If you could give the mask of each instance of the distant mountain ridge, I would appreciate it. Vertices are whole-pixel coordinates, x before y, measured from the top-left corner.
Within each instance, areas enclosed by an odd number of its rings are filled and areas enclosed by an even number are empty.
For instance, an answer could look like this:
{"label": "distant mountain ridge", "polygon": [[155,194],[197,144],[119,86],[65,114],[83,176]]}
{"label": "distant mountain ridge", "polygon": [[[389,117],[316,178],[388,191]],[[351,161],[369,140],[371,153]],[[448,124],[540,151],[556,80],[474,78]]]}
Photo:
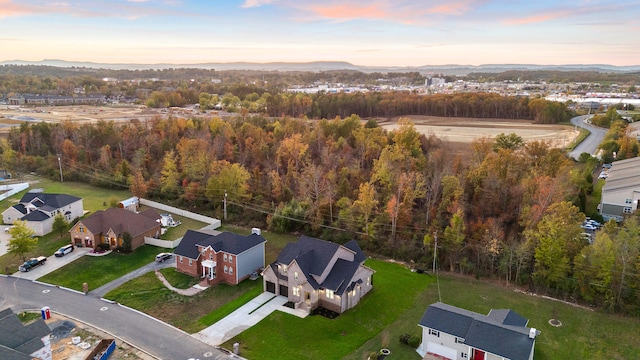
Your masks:
{"label": "distant mountain ridge", "polygon": [[287,71],[309,71],[313,72],[345,70],[358,71],[367,73],[378,72],[384,73],[391,72],[410,72],[431,73],[449,75],[465,75],[475,72],[497,73],[512,70],[530,70],[583,71],[610,72],[631,72],[640,71],[640,65],[626,66],[618,66],[603,64],[576,64],[554,65],[520,64],[494,64],[472,65],[459,65],[455,64],[445,65],[401,66],[361,66],[342,61],[319,61],[299,63],[295,62],[278,62],[260,63],[246,62],[179,64],[160,63],[154,64],[109,63],[82,62],[51,59],[46,59],[39,61],[9,60],[1,61],[0,65],[22,65],[45,66],[68,68],[85,68],[119,70],[140,70],[155,69],[159,70],[175,68],[192,68],[222,70]]}

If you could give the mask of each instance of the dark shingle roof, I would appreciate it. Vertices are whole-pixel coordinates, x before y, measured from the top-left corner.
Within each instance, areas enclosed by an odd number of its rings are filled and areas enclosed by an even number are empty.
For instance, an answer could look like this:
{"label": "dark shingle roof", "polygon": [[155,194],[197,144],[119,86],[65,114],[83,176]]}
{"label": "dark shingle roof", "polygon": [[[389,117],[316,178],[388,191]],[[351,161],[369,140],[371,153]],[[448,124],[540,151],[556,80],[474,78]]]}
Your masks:
{"label": "dark shingle roof", "polygon": [[111,229],[118,235],[127,232],[134,238],[142,234],[147,231],[156,227],[160,228],[160,223],[153,219],[152,212],[157,215],[156,219],[161,218],[154,209],[147,210],[145,215],[139,214],[120,208],[110,208],[103,211],[96,211],[94,214],[81,221],[92,233],[97,234],[101,233],[105,234]]}
{"label": "dark shingle roof", "polygon": [[315,278],[311,275],[319,276],[324,273],[341,246],[338,244],[302,235],[296,243],[288,243],[277,258],[276,263],[289,265],[294,261],[296,262],[304,274],[309,283],[314,289],[325,288],[333,291],[339,296],[349,289],[353,288],[354,285],[351,280],[366,258],[362,251],[355,240],[351,240],[342,247],[354,252],[354,260],[338,259],[330,270],[328,275],[321,284],[317,283]]}
{"label": "dark shingle roof", "polygon": [[183,237],[179,245],[173,253],[193,259],[197,259],[199,255],[198,246],[210,247],[217,252],[222,252],[237,255],[267,241],[262,235],[253,234],[246,236],[228,232],[224,232],[214,235],[192,230],[188,230]]}
{"label": "dark shingle roof", "polygon": [[518,314],[510,309],[492,309],[487,316],[488,317],[496,321],[505,325],[522,326],[527,326],[528,320]]}
{"label": "dark shingle roof", "polygon": [[64,194],[49,194],[37,192],[28,192],[21,198],[20,203],[32,203],[37,206],[48,205],[56,209],[66,206],[75,202],[82,199],[75,196]]}
{"label": "dark shingle roof", "polygon": [[41,211],[37,210],[33,211],[26,215],[21,218],[21,220],[28,221],[41,221],[51,218],[47,214]]}
{"label": "dark shingle roof", "polygon": [[15,354],[30,354],[44,347],[41,338],[47,335],[51,332],[44,320],[40,319],[27,325],[23,325],[22,323],[9,307],[7,309],[0,311],[0,348],[4,348],[0,353],[9,353],[12,359],[21,359]]}
{"label": "dark shingle roof", "polygon": [[440,331],[464,339],[464,343],[472,347],[479,349],[513,360],[528,359],[534,345],[534,339],[529,338],[529,329],[522,325],[512,325],[522,323],[522,319],[527,320],[511,310],[499,310],[492,316],[487,316],[438,302],[429,306],[418,324],[422,326]]}
{"label": "dark shingle roof", "polygon": [[[287,244],[278,257],[276,261],[283,264],[290,264],[295,258],[299,266],[308,274],[318,275],[322,274],[338,249],[340,245],[330,242],[302,235],[297,242]],[[305,253],[307,256],[302,257]]]}

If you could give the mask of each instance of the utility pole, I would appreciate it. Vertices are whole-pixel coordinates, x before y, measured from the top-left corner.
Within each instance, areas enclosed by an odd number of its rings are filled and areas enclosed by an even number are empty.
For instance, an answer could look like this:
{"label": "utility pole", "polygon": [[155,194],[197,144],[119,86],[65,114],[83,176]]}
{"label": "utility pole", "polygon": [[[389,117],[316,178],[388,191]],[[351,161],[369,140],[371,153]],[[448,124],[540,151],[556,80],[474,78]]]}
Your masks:
{"label": "utility pole", "polygon": [[223,207],[224,211],[224,219],[226,222],[227,218],[227,193],[225,190],[224,199]]}
{"label": "utility pole", "polygon": [[438,241],[437,234],[437,229],[434,234],[435,243],[434,244],[434,251],[433,266],[432,273],[435,274],[436,267],[437,249],[437,239]]}
{"label": "utility pole", "polygon": [[60,154],[58,154],[58,158],[59,166],[60,176],[61,182],[65,182],[63,180],[63,176],[61,164],[61,158]]}

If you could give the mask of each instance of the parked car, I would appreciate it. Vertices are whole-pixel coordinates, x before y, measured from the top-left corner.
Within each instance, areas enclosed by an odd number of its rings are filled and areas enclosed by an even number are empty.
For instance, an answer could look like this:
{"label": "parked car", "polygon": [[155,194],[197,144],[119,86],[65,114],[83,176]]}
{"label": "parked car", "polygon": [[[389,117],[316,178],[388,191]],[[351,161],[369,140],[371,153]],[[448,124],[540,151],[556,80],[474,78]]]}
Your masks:
{"label": "parked car", "polygon": [[36,258],[32,258],[26,261],[21,265],[19,266],[19,270],[22,272],[28,272],[32,269],[39,266],[44,264],[46,262],[47,258],[43,256],[41,256]]}
{"label": "parked car", "polygon": [[597,227],[588,223],[583,223],[581,226],[583,229],[593,231],[597,230]]}
{"label": "parked car", "polygon": [[69,245],[66,245],[57,250],[54,254],[57,257],[61,257],[74,251],[74,246],[71,244],[67,244]]}
{"label": "parked car", "polygon": [[156,256],[155,260],[158,262],[163,262],[172,258],[173,254],[171,253],[161,253],[157,255]]}
{"label": "parked car", "polygon": [[603,164],[602,168],[603,167],[605,169],[610,169],[612,166],[612,164],[608,163],[607,164]]}

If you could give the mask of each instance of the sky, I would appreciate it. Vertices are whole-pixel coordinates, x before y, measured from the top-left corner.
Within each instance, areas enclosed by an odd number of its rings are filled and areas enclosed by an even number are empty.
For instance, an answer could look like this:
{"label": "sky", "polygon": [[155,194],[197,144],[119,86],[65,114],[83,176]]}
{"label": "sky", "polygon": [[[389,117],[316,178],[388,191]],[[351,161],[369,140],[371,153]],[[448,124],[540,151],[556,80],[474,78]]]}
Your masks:
{"label": "sky", "polygon": [[640,0],[372,0],[199,0],[0,0],[0,61],[13,60],[37,61],[51,59],[119,64],[192,64],[214,62],[285,62],[344,61],[363,66],[419,66],[428,65],[535,64],[546,65],[581,64],[640,65]]}

